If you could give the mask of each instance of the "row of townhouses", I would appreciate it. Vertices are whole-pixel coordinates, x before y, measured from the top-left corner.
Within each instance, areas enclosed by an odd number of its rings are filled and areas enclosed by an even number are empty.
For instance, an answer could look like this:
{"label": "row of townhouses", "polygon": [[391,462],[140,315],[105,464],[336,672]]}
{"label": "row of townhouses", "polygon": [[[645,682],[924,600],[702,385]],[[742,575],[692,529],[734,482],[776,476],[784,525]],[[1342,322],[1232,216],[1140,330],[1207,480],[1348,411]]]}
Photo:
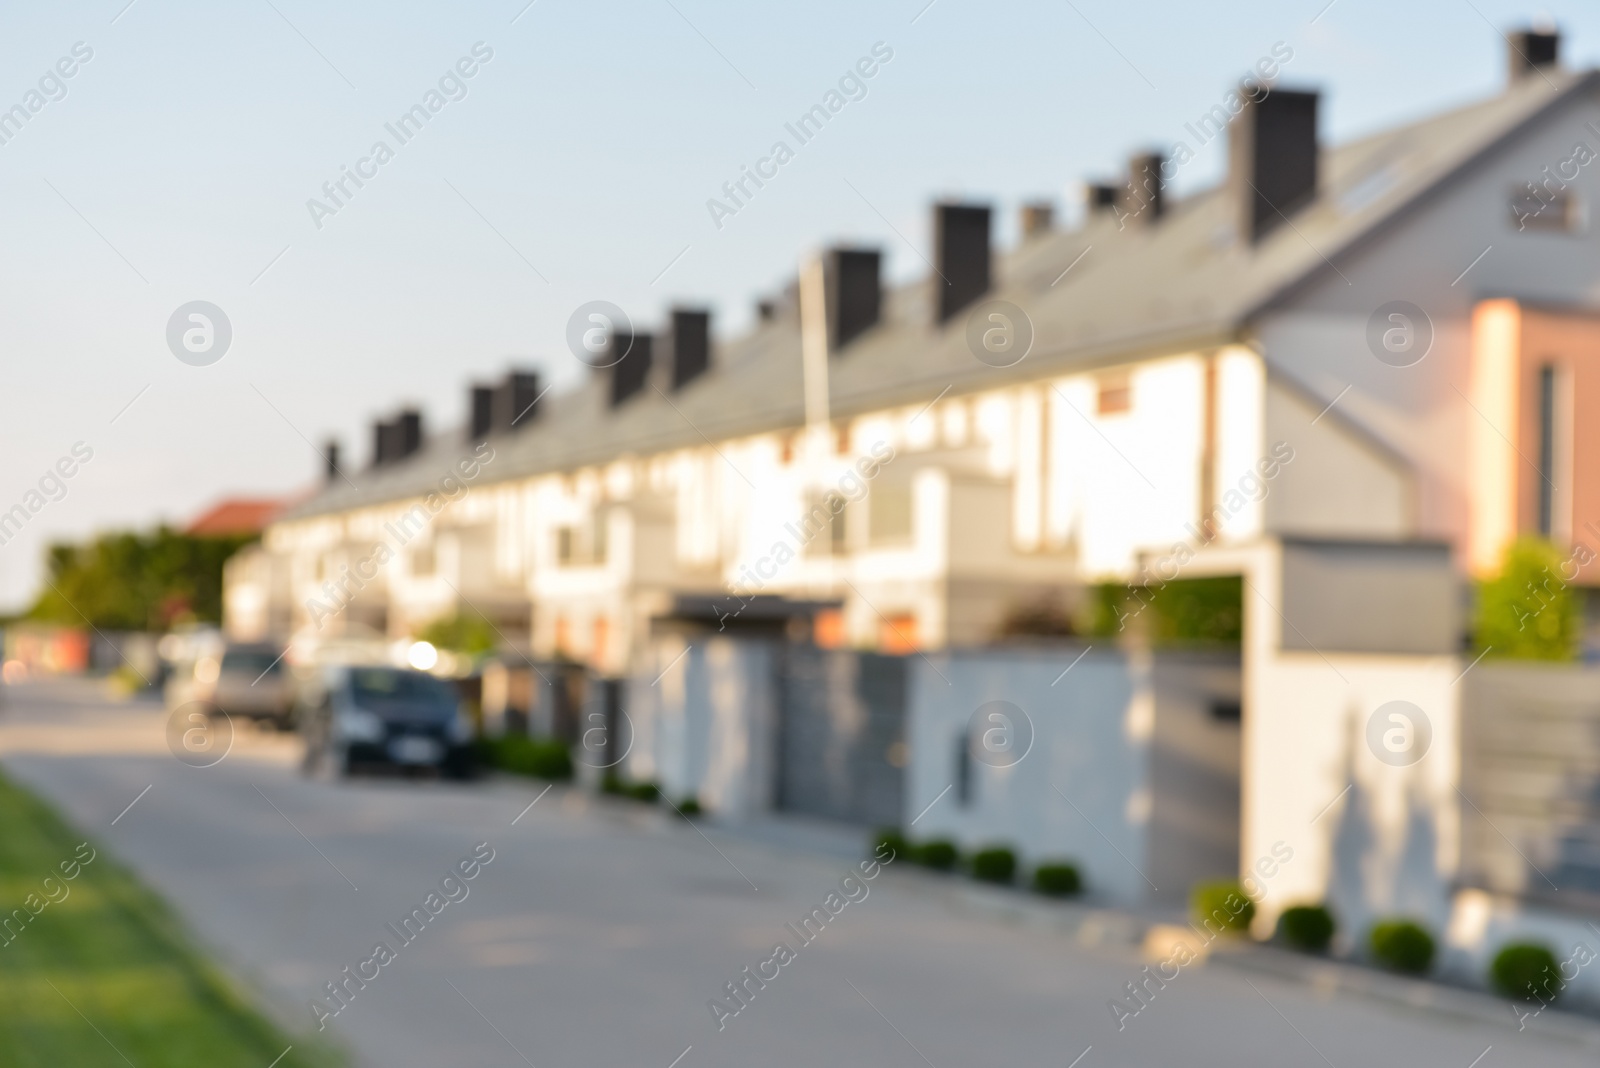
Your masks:
{"label": "row of townhouses", "polygon": [[[870,767],[848,764],[830,741],[815,752],[839,792],[887,775],[890,817],[967,840],[995,836],[1084,859],[1093,882],[1129,899],[1218,867],[1247,872],[1281,840],[1294,846],[1262,915],[1297,899],[1335,899],[1350,916],[1408,908],[1450,928],[1463,952],[1479,952],[1497,923],[1526,920],[1541,883],[1527,868],[1564,860],[1600,892],[1591,812],[1553,816],[1577,772],[1537,764],[1547,796],[1518,795],[1478,723],[1474,679],[1504,679],[1462,657],[1463,592],[1519,534],[1600,547],[1600,365],[1600,73],[1563,68],[1555,32],[1512,34],[1507,85],[1491,98],[1336,146],[1323,141],[1318,92],[1275,87],[1229,101],[1227,176],[1218,186],[1178,199],[1167,188],[1174,160],[1141,152],[1120,181],[1088,186],[1082,225],[1058,228],[1047,205],[1026,206],[1016,247],[995,248],[990,205],[936,203],[930,275],[906,286],[885,286],[879,249],[841,245],[804,259],[795,281],[742,337],[716,337],[705,309],[679,308],[649,334],[603,308],[580,310],[582,386],[549,396],[529,369],[471,391],[469,425],[434,433],[412,409],[374,427],[374,461],[360,470],[332,459],[322,488],[275,523],[227,572],[228,629],[240,636],[408,635],[437,617],[480,612],[533,661],[577,660],[600,679],[639,679],[627,768],[731,809],[805,794],[804,769],[784,771],[811,736],[749,719],[765,699],[748,687],[729,710],[710,688],[701,728],[684,727],[728,629],[793,608],[818,648],[857,651],[855,694],[893,660],[904,717]],[[992,652],[1013,616],[1066,603],[1087,582],[1160,583],[1205,575],[1243,576],[1243,649],[1220,671],[1170,667],[1126,649]],[[1001,700],[1031,719],[1032,764],[954,757],[974,709]],[[1397,701],[1419,740],[1413,761],[1380,748]],[[815,716],[865,737],[872,731],[824,702]],[[1472,814],[1492,816],[1509,851]],[[1597,563],[1568,578],[1593,585]]]}

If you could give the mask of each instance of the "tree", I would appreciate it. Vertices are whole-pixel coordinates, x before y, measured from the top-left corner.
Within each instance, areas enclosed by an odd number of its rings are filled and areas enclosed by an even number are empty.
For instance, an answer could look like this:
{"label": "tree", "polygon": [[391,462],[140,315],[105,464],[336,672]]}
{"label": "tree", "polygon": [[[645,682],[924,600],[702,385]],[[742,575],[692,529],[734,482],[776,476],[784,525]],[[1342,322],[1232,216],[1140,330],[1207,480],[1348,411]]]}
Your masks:
{"label": "tree", "polygon": [[184,534],[163,525],[148,533],[123,531],[101,534],[85,544],[52,543],[46,552],[47,585],[27,615],[32,619],[72,626],[90,625],[109,630],[163,630],[180,621],[220,622],[222,613],[222,571],[225,560],[254,537],[248,536],[200,537]]}
{"label": "tree", "polygon": [[458,614],[433,621],[424,628],[418,637],[438,648],[470,656],[476,656],[491,652],[499,646],[499,635],[487,619],[475,612]]}
{"label": "tree", "polygon": [[1570,660],[1576,656],[1581,628],[1581,604],[1568,579],[1576,574],[1576,568],[1554,544],[1540,538],[1526,537],[1513,542],[1506,550],[1500,575],[1479,586],[1475,631],[1476,645],[1496,656],[1519,659]]}

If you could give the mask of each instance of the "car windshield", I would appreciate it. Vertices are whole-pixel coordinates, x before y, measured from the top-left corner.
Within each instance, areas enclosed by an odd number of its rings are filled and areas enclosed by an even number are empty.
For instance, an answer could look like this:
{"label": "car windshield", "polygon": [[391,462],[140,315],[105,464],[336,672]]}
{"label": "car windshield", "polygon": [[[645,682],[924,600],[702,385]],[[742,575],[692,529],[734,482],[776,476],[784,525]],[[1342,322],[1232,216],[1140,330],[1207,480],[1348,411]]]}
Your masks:
{"label": "car windshield", "polygon": [[351,693],[357,705],[383,716],[418,717],[448,716],[454,713],[458,702],[455,690],[447,683],[425,673],[383,668],[362,668],[351,671]]}
{"label": "car windshield", "polygon": [[221,670],[225,672],[249,674],[253,678],[265,673],[276,675],[282,671],[282,657],[279,652],[265,649],[230,649],[225,652],[221,662]]}

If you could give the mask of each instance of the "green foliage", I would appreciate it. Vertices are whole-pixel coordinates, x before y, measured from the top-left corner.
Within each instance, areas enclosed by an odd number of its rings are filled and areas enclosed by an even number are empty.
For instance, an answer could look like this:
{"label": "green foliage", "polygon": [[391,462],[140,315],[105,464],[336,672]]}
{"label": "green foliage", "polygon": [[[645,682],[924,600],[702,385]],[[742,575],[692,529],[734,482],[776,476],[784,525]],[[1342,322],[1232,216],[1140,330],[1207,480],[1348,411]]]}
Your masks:
{"label": "green foliage", "polygon": [[499,645],[500,637],[490,622],[480,614],[473,612],[466,612],[432,621],[418,634],[418,638],[444,650],[475,657],[494,651]]}
{"label": "green foliage", "polygon": [[[102,848],[88,843],[44,804],[0,776],[0,899],[21,911],[25,924],[8,912],[9,940],[0,951],[0,1065],[132,1065],[174,1068],[212,1068],[223,1065],[266,1065],[281,1056],[276,1068],[304,1068],[341,1063],[334,1052],[313,1035],[287,1035],[254,1008],[228,979],[199,953],[189,935],[167,906]],[[36,914],[21,907],[27,895],[47,896],[41,882],[52,875],[53,899]],[[60,866],[76,858],[89,861],[68,870]]]}
{"label": "green foliage", "polygon": [[1223,932],[1241,933],[1247,931],[1255,915],[1255,906],[1238,882],[1225,880],[1197,884],[1191,892],[1191,907],[1196,923]]}
{"label": "green foliage", "polygon": [[885,827],[876,831],[871,844],[871,855],[876,856],[882,855],[885,846],[891,851],[891,856],[897,859],[901,857],[907,857],[911,855],[911,847],[905,837],[897,828]]}
{"label": "green foliage", "polygon": [[1500,950],[1491,963],[1490,978],[1493,985],[1502,995],[1512,999],[1547,1002],[1556,999],[1565,985],[1560,975],[1557,958],[1547,947],[1536,944],[1511,944]]}
{"label": "green foliage", "polygon": [[910,846],[910,857],[914,862],[936,870],[949,871],[955,867],[959,859],[959,852],[954,843],[947,840],[937,839]]}
{"label": "green foliage", "polygon": [[479,744],[484,762],[490,766],[509,772],[550,780],[566,780],[572,778],[573,766],[568,746],[559,740],[518,735],[508,735],[503,737],[482,739]]}
{"label": "green foliage", "polygon": [[1242,637],[1243,607],[1243,579],[1234,576],[1174,580],[1161,584],[1135,587],[1123,584],[1103,584],[1092,588],[1089,603],[1089,629],[1094,636],[1112,639],[1130,630],[1138,630],[1157,646],[1216,645],[1238,645]]}
{"label": "green foliage", "polygon": [[91,625],[105,630],[164,630],[178,621],[221,621],[223,563],[238,549],[253,540],[253,536],[193,537],[162,525],[149,534],[128,531],[103,534],[84,544],[54,543],[48,547],[46,565],[49,583],[28,613],[32,619],[69,626]]}
{"label": "green foliage", "polygon": [[645,803],[654,804],[660,799],[661,795],[659,788],[654,782],[645,781],[626,784],[625,794],[634,800]]}
{"label": "green foliage", "polygon": [[1327,952],[1336,928],[1335,920],[1327,908],[1320,905],[1307,905],[1287,908],[1280,916],[1278,926],[1279,936],[1286,945],[1303,952],[1319,954]]}
{"label": "green foliage", "polygon": [[697,796],[689,795],[680,800],[675,807],[681,815],[692,817],[702,814],[702,807]]}
{"label": "green foliage", "polygon": [[1063,861],[1040,864],[1034,871],[1033,884],[1035,891],[1043,895],[1060,897],[1073,896],[1081,892],[1082,884],[1079,871],[1074,864]]}
{"label": "green foliage", "polygon": [[1016,857],[1013,850],[1004,846],[994,846],[977,851],[971,858],[971,869],[974,877],[982,881],[1004,884],[1010,884],[1013,880],[1017,865]]}
{"label": "green foliage", "polygon": [[1563,580],[1564,571],[1574,570],[1553,543],[1527,536],[1507,547],[1500,575],[1479,585],[1474,638],[1479,649],[1490,649],[1493,656],[1538,660],[1570,660],[1576,656],[1581,628],[1581,605],[1577,593]]}
{"label": "green foliage", "polygon": [[1373,959],[1391,970],[1408,974],[1425,974],[1431,966],[1435,950],[1434,939],[1423,927],[1413,921],[1398,919],[1377,923],[1370,932],[1369,947]]}

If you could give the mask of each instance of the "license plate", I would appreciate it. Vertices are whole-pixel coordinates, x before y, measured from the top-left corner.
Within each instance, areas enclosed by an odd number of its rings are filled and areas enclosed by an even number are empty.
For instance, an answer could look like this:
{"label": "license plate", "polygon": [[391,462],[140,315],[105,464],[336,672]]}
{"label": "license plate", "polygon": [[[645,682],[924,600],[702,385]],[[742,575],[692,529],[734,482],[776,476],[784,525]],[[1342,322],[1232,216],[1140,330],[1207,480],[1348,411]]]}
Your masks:
{"label": "license plate", "polygon": [[390,749],[391,755],[397,762],[415,764],[436,762],[439,758],[439,744],[431,739],[419,737],[402,737],[392,742]]}

